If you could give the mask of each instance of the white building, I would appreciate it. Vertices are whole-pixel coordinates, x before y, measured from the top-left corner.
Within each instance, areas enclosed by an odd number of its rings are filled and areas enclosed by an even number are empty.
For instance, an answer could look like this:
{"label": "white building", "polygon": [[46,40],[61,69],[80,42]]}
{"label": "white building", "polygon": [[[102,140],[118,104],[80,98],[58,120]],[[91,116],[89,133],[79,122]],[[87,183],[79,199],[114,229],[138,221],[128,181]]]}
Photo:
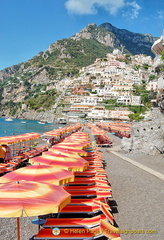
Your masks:
{"label": "white building", "polygon": [[158,83],[157,81],[151,81],[149,82],[148,82],[146,86],[146,90],[151,91],[157,91],[157,87]]}
{"label": "white building", "polygon": [[133,113],[133,112],[126,110],[111,110],[110,113],[110,118],[113,119],[130,120],[129,119],[128,115],[132,113]]}
{"label": "white building", "polygon": [[141,96],[125,96],[121,95],[123,96],[119,96],[117,100],[117,104],[118,103],[126,105],[135,105],[136,106],[141,105]]}
{"label": "white building", "polygon": [[110,114],[109,110],[106,110],[104,106],[97,106],[93,108],[92,108],[90,112],[88,112],[87,117],[87,118],[92,119],[109,119],[109,112]]}

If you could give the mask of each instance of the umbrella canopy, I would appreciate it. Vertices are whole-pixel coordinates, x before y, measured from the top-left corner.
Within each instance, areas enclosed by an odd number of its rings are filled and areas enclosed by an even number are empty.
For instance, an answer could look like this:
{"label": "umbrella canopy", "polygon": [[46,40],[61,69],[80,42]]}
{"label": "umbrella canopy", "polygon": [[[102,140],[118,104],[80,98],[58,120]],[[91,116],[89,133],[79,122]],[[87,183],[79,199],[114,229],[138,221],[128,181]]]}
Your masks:
{"label": "umbrella canopy", "polygon": [[2,137],[0,137],[0,144],[10,144],[20,142],[34,139],[42,137],[41,136],[41,135],[37,133],[25,133],[27,134],[23,134],[14,136]]}
{"label": "umbrella canopy", "polygon": [[52,184],[33,182],[22,180],[18,182],[11,182],[0,184],[0,217],[6,218],[9,217],[22,217],[42,215],[50,213],[56,213],[69,203],[71,199],[71,195],[66,192],[61,186],[57,186]]}
{"label": "umbrella canopy", "polygon": [[87,152],[81,149],[77,149],[72,147],[73,148],[69,147],[68,149],[66,148],[60,147],[60,145],[57,146],[55,145],[53,146],[50,148],[49,147],[49,151],[53,150],[54,152],[58,152],[63,154],[64,153],[68,153],[69,154],[73,153],[77,154],[81,156],[86,156],[89,154]]}
{"label": "umbrella canopy", "polygon": [[18,169],[12,172],[8,173],[1,177],[0,178],[0,183],[3,183],[13,181],[17,181],[24,180],[31,181],[44,182],[59,185],[65,184],[71,181],[74,181],[74,176],[72,172],[67,170],[51,166],[45,165],[33,165]]}
{"label": "umbrella canopy", "polygon": [[38,164],[38,163],[42,165],[49,165],[65,169],[73,171],[83,171],[88,168],[87,167],[88,162],[86,160],[86,164],[83,163],[75,159],[71,161],[68,161],[68,159],[66,157],[61,160],[60,158],[57,159],[53,156],[39,156],[37,157],[36,157],[29,159],[29,163],[30,163],[34,165]]}
{"label": "umbrella canopy", "polygon": [[52,151],[45,151],[47,152],[43,152],[42,155],[43,156],[52,157],[53,159],[55,158],[57,160],[65,161],[65,157],[68,163],[68,161],[74,162],[77,161],[84,163],[83,164],[88,166],[88,162],[83,158],[76,154],[72,153],[73,154],[64,153],[60,154],[62,153],[56,153]]}
{"label": "umbrella canopy", "polygon": [[74,143],[73,141],[69,142],[64,141],[61,143],[55,145],[53,146],[62,148],[66,149],[70,149],[68,148],[73,149],[71,148],[78,149],[83,149],[84,147],[91,146],[89,145],[91,144],[86,141],[79,141],[79,142],[74,140]]}
{"label": "umbrella canopy", "polygon": [[57,213],[71,201],[71,195],[65,191],[62,187],[51,184],[26,181],[22,180],[18,182],[11,182],[0,184],[0,217],[3,218],[17,217],[17,239],[20,240],[20,226],[19,217],[23,217],[32,216],[42,215],[52,213]]}

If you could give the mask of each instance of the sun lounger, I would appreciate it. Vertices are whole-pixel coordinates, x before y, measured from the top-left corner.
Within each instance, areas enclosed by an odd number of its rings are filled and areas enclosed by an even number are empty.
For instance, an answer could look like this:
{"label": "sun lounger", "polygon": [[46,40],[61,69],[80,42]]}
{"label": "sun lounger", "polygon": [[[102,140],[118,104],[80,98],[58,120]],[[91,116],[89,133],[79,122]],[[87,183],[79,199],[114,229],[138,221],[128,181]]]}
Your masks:
{"label": "sun lounger", "polygon": [[111,224],[114,225],[114,218],[110,211],[108,211],[112,209],[109,209],[107,205],[101,202],[100,204],[100,208],[102,212],[106,217]]}
{"label": "sun lounger", "polygon": [[103,234],[105,236],[110,239],[117,240],[121,240],[119,232],[119,229],[110,224],[110,223],[103,220],[100,220],[100,227],[101,231]]}
{"label": "sun lounger", "polygon": [[70,240],[68,239],[75,240],[90,240],[98,238],[103,235],[100,230],[100,228],[99,226],[91,229],[84,229],[78,228],[80,229],[75,228],[69,229],[62,229],[62,228],[56,231],[56,228],[52,229],[41,229],[38,234],[34,237],[34,240],[40,240],[42,239],[47,240],[51,239],[64,240]]}
{"label": "sun lounger", "polygon": [[96,197],[100,198],[99,197],[107,198],[112,196],[112,195],[111,191],[103,191],[89,190],[85,191],[85,190],[83,191],[67,191],[71,194],[71,198],[89,198],[93,197],[92,198]]}
{"label": "sun lounger", "polygon": [[83,182],[80,178],[80,180],[78,180],[71,182],[68,183],[67,186],[88,186],[97,185],[95,184],[100,185],[106,185],[107,183],[107,181],[103,180],[105,181],[101,180],[87,180],[83,179]]}
{"label": "sun lounger", "polygon": [[93,186],[68,186],[62,187],[67,191],[79,191],[83,190],[81,191],[86,190],[84,191],[90,190],[94,190],[94,189],[98,190],[102,190],[111,191],[111,187],[108,185],[104,186],[106,185],[95,185]]}
{"label": "sun lounger", "polygon": [[74,214],[87,213],[93,213],[100,212],[100,206],[94,205],[81,205],[80,207],[77,205],[68,205],[64,207],[59,213],[59,214],[66,213]]}
{"label": "sun lounger", "polygon": [[96,174],[100,173],[104,174],[102,173],[106,174],[106,171],[103,169],[96,168],[92,169],[88,169],[88,167],[85,171],[81,172],[74,172],[74,175],[79,175],[77,174],[81,175],[89,173],[93,173]]}
{"label": "sun lounger", "polygon": [[96,181],[97,185],[99,182],[101,184],[108,183],[107,179],[102,179],[97,176],[93,176],[95,177],[88,177],[87,179],[82,177],[75,177],[74,183],[75,182],[82,182],[80,183],[84,182],[88,181],[88,182],[93,180]]}
{"label": "sun lounger", "polygon": [[89,205],[94,205],[95,204],[100,205],[100,203],[105,202],[106,202],[106,198],[100,197],[102,198],[100,198],[94,197],[96,198],[88,199],[84,199],[86,198],[80,199],[71,199],[71,203],[70,201],[69,205],[84,205],[82,204]]}
{"label": "sun lounger", "polygon": [[100,170],[95,171],[91,170],[91,172],[89,169],[88,171],[78,172],[74,172],[74,176],[77,177],[93,177],[97,175],[102,175],[106,176],[106,171],[98,171]]}
{"label": "sun lounger", "polygon": [[38,234],[34,237],[34,240],[47,240],[51,239],[64,240],[70,240],[68,239],[75,240],[90,240],[99,238],[105,236],[110,239],[115,240],[121,240],[120,234],[119,233],[119,229],[115,227],[108,222],[103,219],[100,219],[100,226],[98,226],[91,228],[57,228],[56,226],[53,228],[44,228],[40,230]]}
{"label": "sun lounger", "polygon": [[45,225],[44,223],[42,226],[44,228],[50,228],[57,227],[62,228],[60,227],[69,228],[77,227],[86,228],[92,228],[99,225],[101,219],[104,220],[106,219],[106,216],[104,215],[100,215],[89,218],[56,218],[50,218],[46,219]]}

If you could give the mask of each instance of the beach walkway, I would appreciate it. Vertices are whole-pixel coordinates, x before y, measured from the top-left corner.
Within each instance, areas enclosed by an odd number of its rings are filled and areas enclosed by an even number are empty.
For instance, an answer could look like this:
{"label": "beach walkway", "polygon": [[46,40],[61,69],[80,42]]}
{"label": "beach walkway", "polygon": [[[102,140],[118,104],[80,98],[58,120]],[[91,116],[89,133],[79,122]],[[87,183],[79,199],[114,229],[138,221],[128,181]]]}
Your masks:
{"label": "beach walkway", "polygon": [[113,148],[102,148],[102,151],[107,164],[106,169],[113,193],[113,205],[115,213],[114,212],[114,217],[122,233],[121,234],[122,239],[127,240],[143,240],[156,239],[163,240],[163,232],[164,192],[164,163],[163,165],[164,156],[160,154],[155,156],[144,155],[124,154],[120,151],[120,139],[114,135],[110,135],[114,142]]}

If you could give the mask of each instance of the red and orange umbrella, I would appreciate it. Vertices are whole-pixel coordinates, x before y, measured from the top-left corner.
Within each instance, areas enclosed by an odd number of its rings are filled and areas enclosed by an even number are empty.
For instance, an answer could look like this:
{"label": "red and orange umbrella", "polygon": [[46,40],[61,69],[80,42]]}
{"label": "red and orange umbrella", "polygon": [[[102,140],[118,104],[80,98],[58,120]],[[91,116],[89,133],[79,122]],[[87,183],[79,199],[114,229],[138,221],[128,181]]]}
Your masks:
{"label": "red and orange umbrella", "polygon": [[88,164],[87,160],[86,163],[83,163],[76,159],[73,159],[72,157],[72,161],[68,161],[68,158],[66,157],[62,158],[64,159],[59,158],[57,159],[53,156],[40,156],[36,157],[29,159],[29,162],[34,165],[38,164],[38,163],[42,165],[49,165],[73,171],[85,171],[83,170],[87,169]]}
{"label": "red and orange umbrella", "polygon": [[20,228],[19,217],[23,217],[32,216],[42,215],[50,213],[57,213],[71,201],[71,195],[66,192],[61,186],[57,186],[52,184],[32,182],[28,182],[23,180],[19,182],[11,182],[0,184],[0,217],[2,218],[17,217],[17,221],[18,239],[20,239]]}
{"label": "red and orange umbrella", "polygon": [[76,154],[80,156],[87,156],[88,154],[87,152],[81,149],[77,149],[72,147],[73,148],[69,147],[69,149],[60,147],[60,145],[58,145],[58,147],[55,145],[53,146],[50,148],[49,147],[49,151],[53,150],[53,151],[57,153],[57,152],[62,154],[64,153],[73,154],[71,153]]}
{"label": "red and orange umbrella", "polygon": [[4,137],[0,137],[0,144],[10,144],[20,142],[34,139],[42,137],[41,136],[41,135],[37,133],[28,133],[19,135]]}
{"label": "red and orange umbrella", "polygon": [[58,168],[53,166],[43,165],[32,165],[22,168],[18,169],[12,172],[8,173],[1,177],[0,178],[0,183],[4,183],[12,181],[17,181],[24,180],[29,181],[44,182],[59,185],[65,184],[69,182],[74,180],[74,176],[72,172],[64,169]]}
{"label": "red and orange umbrella", "polygon": [[44,152],[43,151],[42,156],[47,157],[51,157],[53,159],[55,158],[57,160],[65,161],[65,157],[68,163],[68,161],[74,162],[77,161],[84,163],[83,164],[88,166],[88,162],[83,158],[76,154],[72,153],[73,154],[69,153],[71,154],[67,153],[56,153],[52,150],[48,151]]}

